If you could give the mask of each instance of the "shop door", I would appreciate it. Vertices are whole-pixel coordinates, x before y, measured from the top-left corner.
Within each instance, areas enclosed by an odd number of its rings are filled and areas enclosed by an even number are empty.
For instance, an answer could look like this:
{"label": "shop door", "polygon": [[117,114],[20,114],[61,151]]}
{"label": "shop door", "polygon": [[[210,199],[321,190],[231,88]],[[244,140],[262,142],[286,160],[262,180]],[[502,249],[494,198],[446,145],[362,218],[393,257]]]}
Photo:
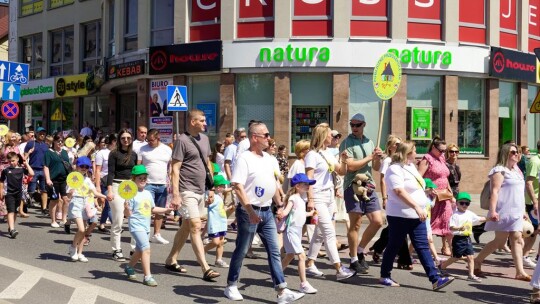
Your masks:
{"label": "shop door", "polygon": [[136,123],[136,97],[137,99],[136,93],[126,94],[120,95],[120,101],[118,104],[117,119],[116,123],[117,131],[124,127],[130,128],[132,132],[137,129],[135,125]]}

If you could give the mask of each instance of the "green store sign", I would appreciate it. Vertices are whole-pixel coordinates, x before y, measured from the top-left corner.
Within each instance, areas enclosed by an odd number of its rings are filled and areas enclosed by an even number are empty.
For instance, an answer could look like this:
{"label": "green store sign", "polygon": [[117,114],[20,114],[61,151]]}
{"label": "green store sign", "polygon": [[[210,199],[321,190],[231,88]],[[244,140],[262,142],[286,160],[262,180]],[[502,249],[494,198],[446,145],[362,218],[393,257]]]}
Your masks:
{"label": "green store sign", "polygon": [[21,97],[29,95],[43,94],[48,93],[53,93],[53,86],[46,86],[40,85],[40,86],[28,88],[21,88],[21,92],[20,93]]}
{"label": "green store sign", "polygon": [[414,63],[415,64],[435,65],[438,64],[448,66],[452,64],[452,53],[448,51],[444,51],[421,50],[417,47],[411,50],[409,49],[404,49],[400,51],[394,48],[388,50],[388,52],[395,54],[400,60],[404,64]]}
{"label": "green store sign", "polygon": [[329,62],[331,54],[329,47],[293,47],[290,43],[287,47],[283,48],[278,47],[273,49],[269,48],[261,48],[259,52],[259,60],[262,62],[271,62],[273,61],[278,62],[282,62],[286,61],[291,62],[298,62],[313,61],[315,60],[323,62]]}

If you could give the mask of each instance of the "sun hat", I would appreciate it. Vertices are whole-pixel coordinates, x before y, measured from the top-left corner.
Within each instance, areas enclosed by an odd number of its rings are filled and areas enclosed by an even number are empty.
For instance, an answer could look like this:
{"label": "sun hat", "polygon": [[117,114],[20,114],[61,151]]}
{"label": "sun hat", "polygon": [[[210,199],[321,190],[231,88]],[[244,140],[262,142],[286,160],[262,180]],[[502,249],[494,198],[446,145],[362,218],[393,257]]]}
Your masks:
{"label": "sun hat", "polygon": [[139,175],[148,174],[146,169],[144,165],[140,164],[139,165],[135,165],[132,169],[131,174],[135,176]]}
{"label": "sun hat", "polygon": [[78,158],[76,163],[78,167],[82,166],[86,166],[91,167],[91,160],[87,156],[83,156]]}
{"label": "sun hat", "polygon": [[465,192],[459,192],[457,196],[456,200],[459,201],[463,200],[471,202],[469,201],[471,201],[471,197],[469,193]]}
{"label": "sun hat", "polygon": [[316,183],[316,180],[312,180],[308,178],[306,174],[302,173],[296,173],[298,174],[294,175],[290,183],[292,188],[293,187],[299,183],[307,183],[310,185],[312,185]]}

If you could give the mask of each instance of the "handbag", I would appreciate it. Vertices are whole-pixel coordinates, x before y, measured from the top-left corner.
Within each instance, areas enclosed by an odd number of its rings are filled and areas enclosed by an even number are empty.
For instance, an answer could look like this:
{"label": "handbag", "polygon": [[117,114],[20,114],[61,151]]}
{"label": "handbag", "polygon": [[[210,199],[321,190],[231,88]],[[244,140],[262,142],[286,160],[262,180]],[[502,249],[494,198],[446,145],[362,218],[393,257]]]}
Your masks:
{"label": "handbag", "polygon": [[62,160],[63,165],[67,173],[68,174],[72,172],[73,170],[72,166],[66,161],[64,160]]}
{"label": "handbag", "polygon": [[196,141],[193,138],[189,133],[185,132],[185,135],[188,136],[197,149],[199,153],[202,162],[205,169],[206,174],[205,179],[205,186],[206,190],[211,190],[214,186],[213,176],[212,176],[211,172],[210,172],[204,157],[200,148]]}
{"label": "handbag", "polygon": [[436,195],[437,201],[443,201],[452,199],[454,197],[452,193],[449,189],[444,189],[442,190],[437,190]]}

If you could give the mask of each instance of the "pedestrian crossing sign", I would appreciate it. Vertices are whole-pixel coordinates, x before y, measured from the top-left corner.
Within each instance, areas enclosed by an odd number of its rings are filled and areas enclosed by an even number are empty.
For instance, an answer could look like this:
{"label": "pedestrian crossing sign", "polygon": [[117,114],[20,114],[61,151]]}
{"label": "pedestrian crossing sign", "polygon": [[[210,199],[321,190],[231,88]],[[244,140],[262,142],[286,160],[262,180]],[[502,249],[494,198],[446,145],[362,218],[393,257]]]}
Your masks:
{"label": "pedestrian crossing sign", "polygon": [[167,106],[167,111],[188,111],[187,96],[187,86],[183,86],[167,85],[167,99],[168,97]]}

